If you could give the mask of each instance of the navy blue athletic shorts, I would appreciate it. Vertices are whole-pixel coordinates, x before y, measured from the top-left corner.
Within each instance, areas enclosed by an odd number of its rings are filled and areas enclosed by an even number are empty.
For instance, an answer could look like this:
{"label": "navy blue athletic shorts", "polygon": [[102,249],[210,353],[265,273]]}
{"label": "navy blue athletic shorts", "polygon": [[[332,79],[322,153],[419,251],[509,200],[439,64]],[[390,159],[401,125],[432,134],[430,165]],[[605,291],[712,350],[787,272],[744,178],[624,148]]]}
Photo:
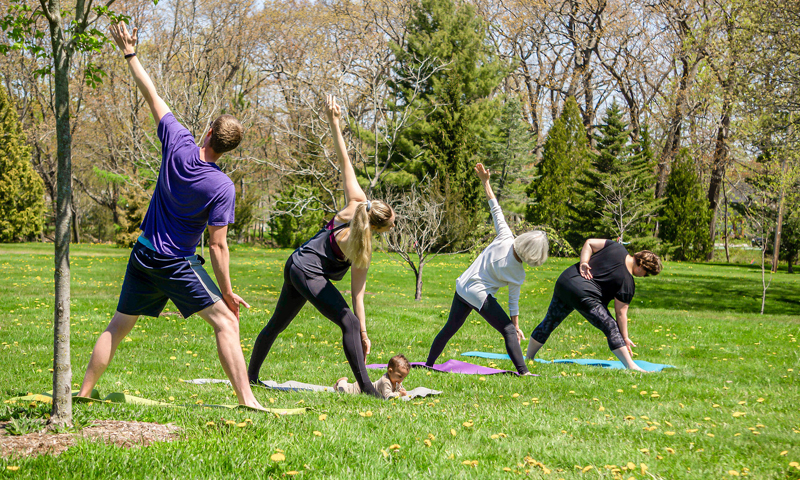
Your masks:
{"label": "navy blue athletic shorts", "polygon": [[132,251],[128,264],[117,309],[121,313],[129,315],[142,315],[158,317],[168,300],[172,300],[185,318],[210,306],[220,300],[222,296],[217,286],[202,266],[205,262],[199,254],[186,257],[174,257],[162,255],[147,247],[142,242],[137,242]]}

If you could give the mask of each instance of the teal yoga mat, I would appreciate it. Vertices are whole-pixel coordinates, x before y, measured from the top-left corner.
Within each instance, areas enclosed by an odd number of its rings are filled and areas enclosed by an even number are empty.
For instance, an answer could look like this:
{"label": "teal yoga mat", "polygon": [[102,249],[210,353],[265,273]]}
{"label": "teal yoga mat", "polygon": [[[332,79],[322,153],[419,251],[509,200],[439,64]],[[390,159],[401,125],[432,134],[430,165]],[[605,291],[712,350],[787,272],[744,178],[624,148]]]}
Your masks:
{"label": "teal yoga mat", "polygon": [[[535,360],[540,363],[569,363],[582,365],[597,366],[613,369],[625,369],[624,365],[619,361],[614,361],[595,359],[584,358],[576,359],[558,359],[551,362],[543,359],[536,358]],[[649,372],[658,372],[668,368],[677,368],[671,365],[653,363],[641,360],[633,361],[641,368]],[[490,359],[496,359],[509,360],[509,356],[504,354],[485,352],[479,352],[468,352],[462,353],[462,356],[476,357]]]}

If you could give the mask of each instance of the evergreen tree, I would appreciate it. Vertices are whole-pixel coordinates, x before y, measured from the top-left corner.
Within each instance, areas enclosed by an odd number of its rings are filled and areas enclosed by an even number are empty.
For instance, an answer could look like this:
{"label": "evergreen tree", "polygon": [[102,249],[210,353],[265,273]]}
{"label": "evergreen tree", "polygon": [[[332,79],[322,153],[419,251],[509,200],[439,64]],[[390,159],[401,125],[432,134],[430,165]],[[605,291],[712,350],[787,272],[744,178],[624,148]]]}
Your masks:
{"label": "evergreen tree", "polygon": [[709,235],[709,210],[706,197],[698,178],[693,160],[686,149],[682,149],[675,158],[665,191],[665,202],[663,208],[662,221],[660,232],[661,239],[672,246],[675,259],[680,260],[699,260],[705,258],[707,252],[712,247]]}
{"label": "evergreen tree", "polygon": [[586,169],[581,172],[576,181],[579,194],[571,208],[572,216],[576,234],[585,238],[598,237],[612,237],[614,233],[603,220],[603,212],[606,206],[606,198],[609,193],[609,182],[619,180],[619,174],[625,170],[624,164],[632,153],[632,146],[628,144],[629,136],[628,126],[623,119],[623,113],[614,101],[606,111],[605,116],[594,137],[596,142],[596,152],[589,154],[590,163]]}
{"label": "evergreen tree", "polygon": [[531,223],[549,225],[574,245],[581,241],[580,234],[575,231],[571,209],[580,199],[580,193],[575,186],[579,174],[588,166],[588,140],[578,105],[574,97],[570,97],[566,102],[562,113],[552,126],[545,141],[542,160],[537,167],[538,178],[531,182],[526,190],[530,202],[526,214],[526,219]]}
{"label": "evergreen tree", "polygon": [[[508,68],[500,59],[487,39],[486,24],[471,5],[450,0],[422,0],[413,7],[407,26],[408,31],[404,48],[394,44],[392,48],[397,60],[393,82],[388,82],[394,97],[392,108],[405,108],[408,99],[415,97],[423,105],[419,110],[420,119],[407,130],[397,155],[405,159],[414,158],[414,163],[404,167],[420,179],[427,175],[438,178],[446,201],[445,218],[455,236],[454,246],[468,236],[475,224],[483,204],[479,181],[473,173],[474,159],[484,130],[497,113],[499,102],[488,98],[504,77]],[[413,72],[426,69],[434,73],[420,77]],[[435,66],[444,67],[434,72]]]}
{"label": "evergreen tree", "polygon": [[483,144],[479,156],[486,167],[492,170],[492,177],[493,189],[498,199],[504,201],[504,211],[507,216],[517,214],[524,217],[527,200],[523,178],[530,182],[532,172],[526,172],[534,162],[535,139],[531,133],[529,124],[523,119],[521,102],[516,98],[512,97],[507,99],[499,118],[492,126],[489,136]]}
{"label": "evergreen tree", "polygon": [[20,125],[17,113],[10,101],[4,88],[0,85],[0,242],[9,242],[32,237],[40,233],[43,227],[44,205],[44,189],[42,180],[32,167],[30,149],[25,142],[25,136]]}
{"label": "evergreen tree", "polygon": [[640,220],[629,228],[625,233],[631,238],[652,236],[653,224],[657,217],[663,201],[655,197],[655,187],[656,183],[655,168],[656,164],[648,128],[645,124],[641,129],[639,141],[632,145],[632,155],[624,168],[630,185],[635,183],[636,187],[632,195],[631,202],[639,205],[640,215]]}

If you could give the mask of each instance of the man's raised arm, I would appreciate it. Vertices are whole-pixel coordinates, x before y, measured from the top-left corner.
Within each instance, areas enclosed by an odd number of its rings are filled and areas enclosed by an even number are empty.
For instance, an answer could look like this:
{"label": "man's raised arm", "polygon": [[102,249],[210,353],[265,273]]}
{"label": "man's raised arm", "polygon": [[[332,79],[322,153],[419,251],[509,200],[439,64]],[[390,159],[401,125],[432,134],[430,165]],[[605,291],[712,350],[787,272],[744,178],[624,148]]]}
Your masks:
{"label": "man's raised arm", "polygon": [[134,27],[132,35],[128,32],[127,27],[123,21],[110,27],[110,32],[114,40],[125,56],[132,74],[140,91],[145,99],[157,124],[160,123],[162,117],[171,111],[168,106],[158,94],[149,76],[144,69],[136,56],[135,49],[138,37],[138,29]]}

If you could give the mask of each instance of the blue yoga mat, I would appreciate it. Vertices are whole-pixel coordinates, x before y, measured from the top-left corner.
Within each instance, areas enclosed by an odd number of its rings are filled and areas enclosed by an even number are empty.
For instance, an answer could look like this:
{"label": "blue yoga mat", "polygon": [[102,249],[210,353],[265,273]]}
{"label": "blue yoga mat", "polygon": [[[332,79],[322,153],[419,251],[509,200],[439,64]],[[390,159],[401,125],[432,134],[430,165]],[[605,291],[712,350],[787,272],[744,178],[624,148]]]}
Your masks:
{"label": "blue yoga mat", "polygon": [[[583,358],[579,359],[558,359],[551,362],[543,359],[536,358],[535,360],[540,363],[569,363],[582,365],[597,366],[613,369],[624,369],[625,367],[621,361],[613,361],[594,359]],[[641,368],[649,372],[658,372],[668,368],[676,368],[675,366],[662,364],[653,363],[641,360],[633,361]],[[485,352],[464,352],[462,356],[476,357],[490,359],[494,359],[509,360],[509,356],[504,354]]]}

